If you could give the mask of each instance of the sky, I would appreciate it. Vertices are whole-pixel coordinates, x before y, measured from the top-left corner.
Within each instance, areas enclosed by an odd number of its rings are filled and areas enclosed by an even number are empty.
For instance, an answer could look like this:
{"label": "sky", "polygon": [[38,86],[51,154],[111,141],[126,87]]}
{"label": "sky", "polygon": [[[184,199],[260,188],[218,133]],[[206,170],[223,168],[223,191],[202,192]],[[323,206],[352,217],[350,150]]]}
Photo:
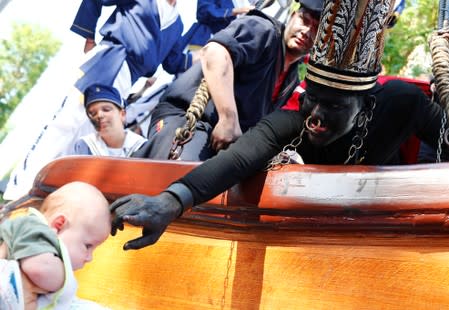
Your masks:
{"label": "sky", "polygon": [[66,39],[71,35],[68,29],[79,5],[80,1],[68,0],[41,0],[37,1],[23,0],[12,0],[0,14],[0,38],[6,39],[9,35],[11,26],[13,22],[23,22],[37,24],[43,27],[50,29],[56,37],[62,40]]}

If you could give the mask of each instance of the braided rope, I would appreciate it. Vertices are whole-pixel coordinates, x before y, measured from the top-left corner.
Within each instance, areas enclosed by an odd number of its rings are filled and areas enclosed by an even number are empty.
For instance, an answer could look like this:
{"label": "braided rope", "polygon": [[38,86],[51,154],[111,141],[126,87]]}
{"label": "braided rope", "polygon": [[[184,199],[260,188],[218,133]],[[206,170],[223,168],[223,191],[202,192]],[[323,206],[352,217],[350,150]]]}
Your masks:
{"label": "braided rope", "polygon": [[189,107],[186,112],[185,116],[187,120],[184,126],[176,129],[176,139],[179,141],[183,141],[188,138],[190,134],[194,133],[196,123],[198,119],[200,119],[203,114],[209,99],[209,95],[207,85],[205,79],[203,78],[193,98]]}
{"label": "braided rope", "polygon": [[447,113],[449,113],[449,44],[448,40],[443,36],[441,32],[434,32],[431,36],[429,42],[430,49],[432,58],[432,70],[435,80],[435,84],[438,95],[440,99],[440,103]]}
{"label": "braided rope", "polygon": [[186,124],[182,127],[177,128],[175,132],[175,137],[173,141],[173,145],[169,155],[169,159],[178,159],[182,151],[182,146],[190,140],[194,133],[197,121],[201,118],[204,112],[206,106],[209,100],[210,96],[207,85],[206,81],[203,77],[196,91],[189,107],[186,112]]}

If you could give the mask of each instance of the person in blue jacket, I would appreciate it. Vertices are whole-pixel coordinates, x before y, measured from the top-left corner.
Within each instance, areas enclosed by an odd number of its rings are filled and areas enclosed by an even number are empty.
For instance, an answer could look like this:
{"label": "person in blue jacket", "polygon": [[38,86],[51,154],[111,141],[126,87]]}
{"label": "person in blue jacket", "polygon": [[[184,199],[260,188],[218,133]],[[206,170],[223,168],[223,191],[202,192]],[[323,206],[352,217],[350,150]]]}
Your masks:
{"label": "person in blue jacket", "polygon": [[201,47],[205,45],[212,35],[228,26],[238,15],[248,13],[252,8],[253,10],[255,6],[235,7],[232,0],[197,0],[197,10],[196,14],[197,22],[193,24],[186,35],[187,36],[191,33],[191,38],[189,44],[191,49],[195,49],[196,46]]}
{"label": "person in blue jacket", "polygon": [[151,77],[161,63],[165,71],[172,74],[183,72],[192,65],[192,53],[182,53],[185,47],[180,40],[183,30],[183,24],[176,8],[176,0],[83,0],[70,30],[86,38],[85,51],[89,51],[95,44],[95,36],[98,20],[101,14],[103,6],[112,6],[116,4],[116,8],[99,31],[103,37],[97,49],[93,49],[94,55],[81,66],[82,76],[76,83],[76,87],[82,92],[92,84],[113,85],[119,74],[129,77],[130,84],[123,89],[118,88],[124,98],[128,95],[127,90],[141,77]]}

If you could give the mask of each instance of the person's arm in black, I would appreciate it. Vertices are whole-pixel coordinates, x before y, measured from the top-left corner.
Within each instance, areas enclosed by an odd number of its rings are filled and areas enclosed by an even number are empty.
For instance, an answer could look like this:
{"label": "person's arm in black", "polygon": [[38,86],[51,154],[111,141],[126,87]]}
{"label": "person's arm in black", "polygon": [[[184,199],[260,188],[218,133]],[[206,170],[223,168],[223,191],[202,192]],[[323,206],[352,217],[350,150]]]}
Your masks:
{"label": "person's arm in black", "polygon": [[182,178],[175,182],[159,195],[155,196],[148,196],[135,194],[120,198],[111,205],[111,211],[114,217],[112,227],[112,235],[116,235],[117,229],[122,230],[125,222],[135,226],[143,226],[142,237],[129,241],[124,245],[124,249],[138,249],[152,244],[156,242],[169,224],[186,210],[195,205],[200,204],[208,200],[259,171],[263,169],[269,160],[278,153],[287,144],[300,133],[303,123],[303,118],[298,112],[278,110],[264,118],[253,128],[249,130],[226,150],[220,152],[214,157],[206,161]]}

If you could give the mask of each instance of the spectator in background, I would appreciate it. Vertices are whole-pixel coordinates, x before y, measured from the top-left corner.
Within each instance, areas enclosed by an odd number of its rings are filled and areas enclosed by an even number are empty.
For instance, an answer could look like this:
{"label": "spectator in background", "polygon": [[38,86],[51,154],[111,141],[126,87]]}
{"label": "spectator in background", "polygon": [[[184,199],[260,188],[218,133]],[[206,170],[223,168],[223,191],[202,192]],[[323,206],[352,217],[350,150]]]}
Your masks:
{"label": "spectator in background", "polygon": [[[157,0],[153,1],[143,0],[128,1],[112,0],[83,0],[70,30],[86,38],[85,51],[92,50],[94,55],[80,67],[84,74],[76,84],[77,88],[82,92],[92,84],[92,80],[103,85],[114,85],[119,91],[123,98],[127,98],[129,89],[137,79],[144,76],[151,77],[161,63],[166,71],[173,74],[185,71],[192,63],[194,56],[190,53],[183,54],[184,47],[180,40],[183,30],[183,24],[178,12],[175,0]],[[95,50],[95,36],[97,25],[103,6],[111,6],[116,5],[117,7],[99,31],[103,38],[98,46]],[[115,80],[122,77],[130,81],[125,81],[128,85],[123,89],[114,84]],[[98,72],[102,73],[99,78]]]}
{"label": "spectator in background", "polygon": [[83,136],[75,143],[74,154],[81,155],[97,155],[110,156],[127,157],[140,148],[147,139],[124,127],[125,120],[126,116],[125,105],[118,92],[115,88],[101,85],[93,85],[86,90],[85,95],[85,107],[87,115],[94,126],[96,132]]}

